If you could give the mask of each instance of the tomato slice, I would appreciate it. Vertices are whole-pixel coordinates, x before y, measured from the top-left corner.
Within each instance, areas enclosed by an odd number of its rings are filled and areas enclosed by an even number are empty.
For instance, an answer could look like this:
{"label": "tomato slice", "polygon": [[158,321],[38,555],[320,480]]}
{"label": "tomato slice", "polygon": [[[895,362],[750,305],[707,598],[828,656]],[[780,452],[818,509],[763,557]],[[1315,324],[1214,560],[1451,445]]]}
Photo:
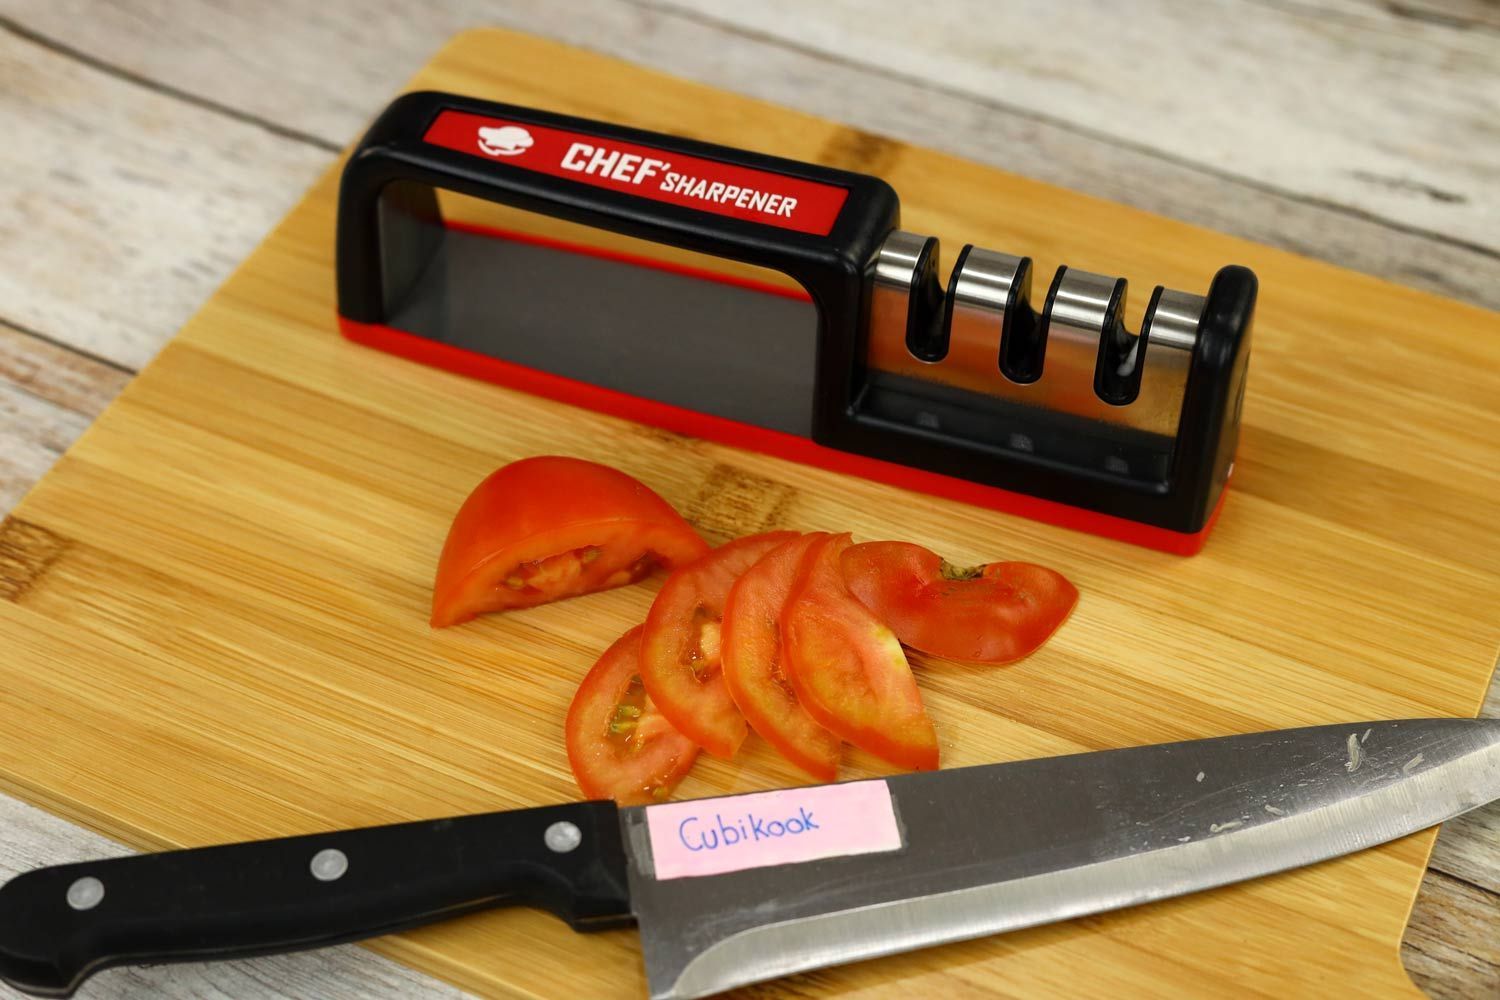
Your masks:
{"label": "tomato slice", "polygon": [[580,788],[588,798],[612,798],[621,805],[646,804],[665,800],[691,768],[699,748],[665,719],[645,692],[639,673],[639,651],[643,628],[637,625],[614,642],[587,674],[570,705],[565,726],[567,757]]}
{"label": "tomato slice", "polygon": [[841,567],[849,589],[908,646],[938,656],[974,662],[1005,663],[1020,659],[1039,648],[1067,618],[1078,600],[1078,591],[1062,574],[1042,566],[1021,562],[1000,562],[968,568],[954,567],[923,546],[902,542],[872,542],[852,546],[842,554]]}
{"label": "tomato slice", "polygon": [[746,736],[746,723],[724,683],[721,668],[721,624],[728,595],[735,580],[770,550],[798,536],[795,532],[782,531],[750,536],[732,541],[674,572],[662,586],[645,621],[641,655],[641,676],[652,699],[674,726],[714,756],[733,757]]}
{"label": "tomato slice", "polygon": [[670,568],[689,562],[706,552],[709,547],[666,501],[629,475],[603,465],[570,457],[540,456],[513,462],[490,475],[469,495],[455,517],[440,556],[434,588],[431,624],[438,627],[462,623],[482,613],[525,607],[632,583],[659,567]]}
{"label": "tomato slice", "polygon": [[788,675],[799,700],[813,719],[843,739],[897,766],[913,769],[936,769],[940,760],[934,727],[924,710],[914,678],[896,636],[848,591],[840,566],[840,556],[852,543],[848,533],[820,539],[805,552],[780,622]]}
{"label": "tomato slice", "polygon": [[805,552],[828,535],[821,532],[798,536],[769,551],[734,582],[726,601],[722,625],[722,674],[727,690],[751,727],[788,759],[818,779],[831,782],[836,779],[841,747],[839,738],[815,721],[801,704],[786,675],[782,651],[780,620]]}

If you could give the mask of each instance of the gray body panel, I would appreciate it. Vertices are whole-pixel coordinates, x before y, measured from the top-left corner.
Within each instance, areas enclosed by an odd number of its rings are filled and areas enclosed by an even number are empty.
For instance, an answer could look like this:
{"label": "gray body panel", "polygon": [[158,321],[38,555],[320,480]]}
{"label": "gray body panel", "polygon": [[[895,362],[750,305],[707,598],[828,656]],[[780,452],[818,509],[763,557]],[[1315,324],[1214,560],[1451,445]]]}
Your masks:
{"label": "gray body panel", "polygon": [[818,317],[809,301],[601,257],[450,229],[405,301],[396,310],[390,325],[437,341],[606,388],[805,437],[811,434]]}

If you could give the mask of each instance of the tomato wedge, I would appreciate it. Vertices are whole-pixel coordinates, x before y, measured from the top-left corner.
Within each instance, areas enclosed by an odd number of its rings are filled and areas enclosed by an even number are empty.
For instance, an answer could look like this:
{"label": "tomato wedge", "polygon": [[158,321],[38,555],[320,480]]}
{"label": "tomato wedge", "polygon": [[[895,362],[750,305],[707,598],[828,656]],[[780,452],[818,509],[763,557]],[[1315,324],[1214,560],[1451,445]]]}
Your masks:
{"label": "tomato wedge", "polygon": [[721,624],[728,595],[735,580],[770,550],[798,536],[795,532],[782,531],[750,536],[732,541],[674,572],[662,586],[645,621],[641,650],[641,677],[654,703],[675,727],[714,756],[733,757],[746,736],[746,723],[724,683],[721,668]]}
{"label": "tomato wedge", "polygon": [[670,568],[689,562],[709,550],[707,545],[666,501],[629,475],[603,465],[569,457],[543,456],[519,460],[492,473],[471,493],[457,513],[442,550],[434,586],[431,622],[434,628],[457,624],[486,612],[526,607],[635,582],[659,567]]}
{"label": "tomato wedge", "polygon": [[841,747],[839,738],[816,722],[800,702],[786,675],[781,646],[780,619],[796,577],[803,556],[811,546],[828,536],[820,532],[798,536],[769,551],[734,582],[725,604],[721,633],[723,678],[728,691],[750,726],[788,759],[818,779],[831,782],[836,779]]}
{"label": "tomato wedge", "polygon": [[698,753],[698,746],[675,729],[656,709],[641,683],[638,666],[642,627],[637,625],[612,644],[584,678],[569,708],[565,726],[567,757],[580,788],[588,798],[612,798],[621,805],[644,804],[665,800],[690,769]]}
{"label": "tomato wedge", "polygon": [[805,553],[780,622],[788,677],[800,701],[814,720],[843,739],[897,766],[913,769],[936,769],[940,760],[934,727],[924,710],[914,678],[896,636],[847,589],[840,566],[840,556],[852,543],[849,533],[819,539]]}
{"label": "tomato wedge", "polygon": [[1020,659],[1039,648],[1067,618],[1078,600],[1078,590],[1062,575],[1046,567],[1023,562],[1000,562],[967,568],[954,567],[923,546],[902,542],[872,542],[852,546],[842,554],[841,567],[849,589],[908,646],[934,655],[972,662],[1005,663]]}

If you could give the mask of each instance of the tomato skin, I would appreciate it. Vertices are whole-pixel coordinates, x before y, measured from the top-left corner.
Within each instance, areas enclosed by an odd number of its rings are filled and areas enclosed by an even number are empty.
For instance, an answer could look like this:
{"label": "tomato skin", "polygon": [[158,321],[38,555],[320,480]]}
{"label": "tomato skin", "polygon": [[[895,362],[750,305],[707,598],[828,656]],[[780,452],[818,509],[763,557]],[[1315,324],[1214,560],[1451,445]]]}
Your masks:
{"label": "tomato skin", "polygon": [[689,771],[697,756],[699,747],[668,724],[646,697],[627,734],[611,734],[611,726],[619,724],[621,703],[638,673],[641,626],[636,626],[613,643],[586,675],[572,701],[565,722],[566,747],[571,768],[583,794],[590,799],[612,798],[620,805],[648,804],[664,800]]}
{"label": "tomato skin", "polygon": [[780,622],[805,552],[828,535],[818,532],[790,539],[768,552],[738,578],[730,590],[725,606],[721,633],[723,678],[729,693],[751,727],[793,763],[822,781],[836,781],[841,746],[839,738],[818,723],[800,703],[784,672]]}
{"label": "tomato skin", "polygon": [[851,546],[841,556],[841,568],[850,590],[908,646],[930,654],[970,662],[1009,663],[1038,649],[1064,622],[1076,604],[1079,592],[1064,576],[1048,568],[1024,562],[999,562],[958,572],[925,547],[903,542],[873,542]]}
{"label": "tomato skin", "polygon": [[525,607],[634,582],[658,566],[669,568],[691,561],[708,550],[708,546],[666,501],[630,475],[597,463],[563,456],[538,456],[511,463],[491,474],[474,489],[455,516],[440,556],[433,593],[431,624],[436,627],[458,624],[486,612]]}
{"label": "tomato skin", "polygon": [[841,738],[899,767],[922,770],[938,768],[939,752],[935,730],[924,709],[915,680],[896,636],[847,590],[840,565],[840,556],[851,544],[849,533],[820,539],[804,555],[780,622],[788,676],[801,703],[816,721]]}
{"label": "tomato skin", "polygon": [[670,722],[710,754],[731,759],[747,735],[746,723],[722,680],[720,627],[728,594],[735,580],[770,550],[798,535],[782,530],[733,540],[675,571],[662,586],[646,618],[641,649],[641,676],[652,699]]}

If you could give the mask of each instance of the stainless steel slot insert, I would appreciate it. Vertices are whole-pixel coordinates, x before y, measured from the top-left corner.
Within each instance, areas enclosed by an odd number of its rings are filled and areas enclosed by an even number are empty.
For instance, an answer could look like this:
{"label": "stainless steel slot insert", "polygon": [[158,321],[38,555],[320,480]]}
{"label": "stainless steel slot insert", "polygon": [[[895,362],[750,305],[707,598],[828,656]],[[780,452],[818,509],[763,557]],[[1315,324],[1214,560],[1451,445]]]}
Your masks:
{"label": "stainless steel slot insert", "polygon": [[[1129,375],[1140,366],[1140,391],[1134,400],[1119,406],[1105,401],[1095,392],[1095,371],[1107,325],[1114,336],[1116,317],[1124,312],[1124,288],[1116,313],[1108,308],[1120,279],[1073,268],[1060,268],[1046,329],[1038,331],[1045,341],[1040,378],[1025,383],[1007,378],[1000,368],[1000,342],[1013,287],[1024,278],[1023,258],[977,247],[970,248],[950,278],[951,296],[947,354],[937,362],[914,357],[906,344],[911,289],[927,237],[898,230],[890,235],[877,258],[866,349],[867,365],[876,371],[937,384],[1013,403],[1175,439],[1204,297],[1167,289],[1161,290],[1155,310],[1144,318],[1146,349],[1140,352],[1141,338],[1132,334],[1116,374]],[[1028,321],[1038,322],[1024,298],[1014,306],[1028,311]]]}

